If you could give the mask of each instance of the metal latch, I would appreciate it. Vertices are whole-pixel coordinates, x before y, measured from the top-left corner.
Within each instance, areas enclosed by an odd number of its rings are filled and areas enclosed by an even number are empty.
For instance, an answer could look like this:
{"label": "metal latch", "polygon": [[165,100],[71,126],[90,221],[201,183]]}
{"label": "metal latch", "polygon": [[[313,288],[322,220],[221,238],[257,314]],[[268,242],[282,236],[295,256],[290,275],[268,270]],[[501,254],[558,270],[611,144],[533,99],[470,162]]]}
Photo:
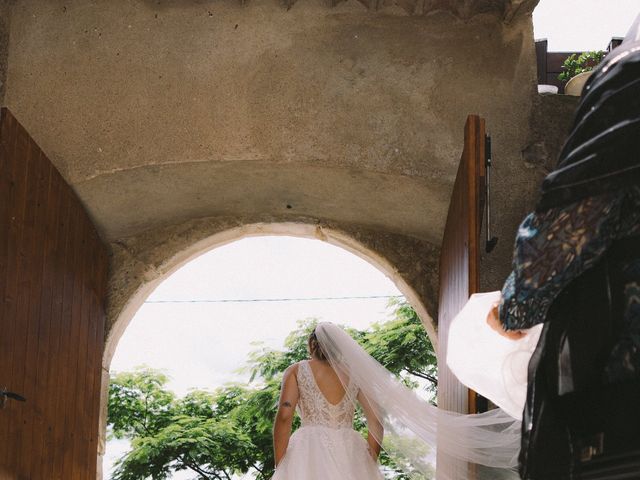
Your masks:
{"label": "metal latch", "polygon": [[488,254],[494,249],[498,241],[497,237],[491,235],[491,180],[492,158],[491,136],[485,134],[485,165],[486,173],[485,194],[485,198],[486,206],[485,204],[486,216],[486,237],[485,250]]}
{"label": "metal latch", "polygon": [[0,389],[0,409],[4,408],[5,406],[6,400],[9,398],[20,401],[24,402],[26,399],[20,395],[13,392],[7,391],[6,387],[2,389]]}

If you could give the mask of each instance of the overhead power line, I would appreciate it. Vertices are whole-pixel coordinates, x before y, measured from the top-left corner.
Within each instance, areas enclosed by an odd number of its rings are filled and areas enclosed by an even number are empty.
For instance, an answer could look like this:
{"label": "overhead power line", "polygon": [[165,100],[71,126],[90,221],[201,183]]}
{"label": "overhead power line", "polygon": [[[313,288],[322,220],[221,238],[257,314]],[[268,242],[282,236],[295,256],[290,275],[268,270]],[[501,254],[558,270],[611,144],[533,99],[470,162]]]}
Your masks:
{"label": "overhead power line", "polygon": [[149,304],[172,303],[178,304],[179,303],[197,304],[202,303],[246,303],[269,302],[291,302],[314,301],[334,301],[349,300],[372,299],[380,299],[405,298],[401,295],[369,295],[367,296],[351,296],[329,297],[312,297],[290,298],[263,298],[241,299],[203,299],[181,300],[148,300],[144,302]]}

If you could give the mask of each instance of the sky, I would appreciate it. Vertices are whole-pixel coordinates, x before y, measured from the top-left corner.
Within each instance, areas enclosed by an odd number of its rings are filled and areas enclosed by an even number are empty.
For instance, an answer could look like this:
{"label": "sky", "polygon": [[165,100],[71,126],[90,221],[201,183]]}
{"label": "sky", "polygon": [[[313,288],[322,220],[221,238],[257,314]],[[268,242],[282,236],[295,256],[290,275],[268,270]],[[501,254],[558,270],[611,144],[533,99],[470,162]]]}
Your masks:
{"label": "sky", "polygon": [[541,0],[533,13],[534,35],[536,39],[547,38],[549,51],[576,51],[605,50],[612,37],[624,37],[636,16],[640,13],[640,0]]}
{"label": "sky", "polygon": [[[172,378],[168,386],[180,396],[192,388],[214,388],[226,382],[244,378],[236,371],[243,365],[247,354],[254,348],[253,342],[263,342],[270,347],[279,347],[288,333],[295,328],[297,320],[312,317],[361,328],[388,317],[387,299],[222,303],[189,303],[194,300],[256,299],[401,295],[393,283],[365,261],[337,247],[315,240],[286,237],[253,237],[212,250],[186,265],[161,284],[136,314],[119,343],[111,365],[111,372],[126,371],[143,364],[163,370]],[[606,48],[612,37],[623,37],[640,10],[640,0],[541,0],[533,15],[535,39],[548,38],[550,51],[582,51]],[[112,462],[128,449],[125,441],[109,441],[104,466],[105,478],[109,479]],[[173,300],[190,301],[186,303],[153,303]],[[174,480],[190,478],[183,474],[174,476]]]}

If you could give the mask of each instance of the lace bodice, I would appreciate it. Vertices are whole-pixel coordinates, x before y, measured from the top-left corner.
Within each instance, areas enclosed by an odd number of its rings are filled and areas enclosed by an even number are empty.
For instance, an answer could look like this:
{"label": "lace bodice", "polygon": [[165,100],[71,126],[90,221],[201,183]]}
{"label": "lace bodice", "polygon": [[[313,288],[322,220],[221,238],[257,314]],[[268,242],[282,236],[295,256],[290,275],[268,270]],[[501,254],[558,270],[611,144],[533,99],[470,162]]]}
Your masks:
{"label": "lace bodice", "polygon": [[328,402],[318,386],[308,361],[304,361],[299,364],[297,375],[297,379],[299,394],[298,410],[301,417],[303,426],[317,425],[326,426],[332,428],[353,428],[353,423],[355,406],[354,402],[358,392],[358,388],[352,383],[350,383],[344,396],[338,404],[334,405]]}

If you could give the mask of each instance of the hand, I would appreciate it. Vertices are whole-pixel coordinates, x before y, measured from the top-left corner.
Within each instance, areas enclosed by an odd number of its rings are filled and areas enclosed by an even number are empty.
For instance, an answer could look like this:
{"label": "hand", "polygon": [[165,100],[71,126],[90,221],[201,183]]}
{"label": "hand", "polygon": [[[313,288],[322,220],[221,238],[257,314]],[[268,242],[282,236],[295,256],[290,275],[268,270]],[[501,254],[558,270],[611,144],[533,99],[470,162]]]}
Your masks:
{"label": "hand", "polygon": [[502,336],[511,340],[517,340],[522,338],[525,334],[525,332],[518,330],[505,330],[503,325],[499,318],[498,303],[493,305],[493,306],[488,315],[486,320],[489,326],[499,334]]}

